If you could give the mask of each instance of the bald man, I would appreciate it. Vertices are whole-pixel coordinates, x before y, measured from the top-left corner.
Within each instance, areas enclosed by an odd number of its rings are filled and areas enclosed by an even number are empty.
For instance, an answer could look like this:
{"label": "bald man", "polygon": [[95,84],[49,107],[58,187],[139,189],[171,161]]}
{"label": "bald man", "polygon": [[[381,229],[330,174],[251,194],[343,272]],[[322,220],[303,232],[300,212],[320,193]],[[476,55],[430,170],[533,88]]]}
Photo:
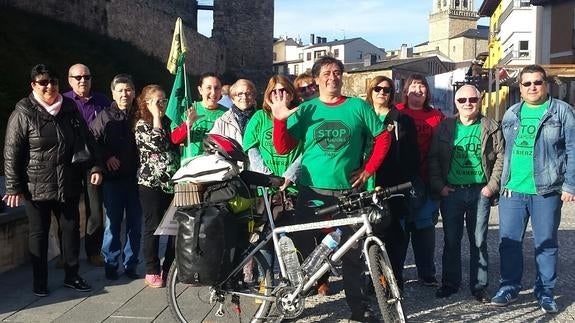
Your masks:
{"label": "bald man", "polygon": [[484,116],[480,113],[481,97],[480,91],[472,85],[464,85],[455,93],[455,104],[458,112],[455,116],[443,120],[438,126],[434,134],[428,158],[430,184],[432,195],[441,201],[440,205],[444,234],[444,243],[442,261],[442,285],[436,292],[436,298],[447,298],[459,290],[462,278],[461,258],[461,241],[465,224],[468,234],[469,242],[469,276],[470,290],[475,299],[483,304],[489,302],[490,298],[486,290],[488,283],[488,260],[487,237],[490,207],[498,195],[503,166],[504,146],[502,132],[498,123],[492,119]]}
{"label": "bald man", "polygon": [[[90,172],[88,169],[83,181],[86,223],[85,234],[85,248],[88,262],[95,266],[103,267],[104,263],[101,253],[101,248],[103,236],[103,222],[102,199],[101,186],[95,186],[90,183]],[[69,69],[68,76],[68,80],[71,90],[62,94],[64,96],[70,98],[75,102],[78,109],[88,125],[89,125],[98,113],[111,104],[111,101],[105,95],[91,91],[92,80],[92,76],[88,67],[83,64],[74,64]]]}

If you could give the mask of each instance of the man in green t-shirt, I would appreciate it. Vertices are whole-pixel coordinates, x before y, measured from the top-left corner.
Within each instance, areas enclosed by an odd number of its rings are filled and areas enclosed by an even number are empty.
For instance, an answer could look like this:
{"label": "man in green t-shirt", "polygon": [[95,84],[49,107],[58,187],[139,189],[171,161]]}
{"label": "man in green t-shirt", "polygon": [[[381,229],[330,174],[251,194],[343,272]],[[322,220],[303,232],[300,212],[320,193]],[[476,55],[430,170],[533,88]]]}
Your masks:
{"label": "man in green t-shirt", "polygon": [[519,79],[521,96],[524,100],[507,109],[502,121],[503,134],[506,143],[501,185],[502,189],[499,207],[500,233],[500,288],[490,302],[497,306],[505,306],[516,300],[522,287],[521,282],[523,271],[523,254],[522,245],[527,223],[531,221],[537,273],[533,291],[541,309],[546,313],[554,313],[558,311],[553,292],[557,279],[556,265],[558,258],[558,229],[561,217],[562,203],[575,201],[575,116],[573,108],[565,102],[549,97],[547,86],[547,74],[540,65],[528,65],[520,72]]}
{"label": "man in green t-shirt", "polygon": [[[296,221],[303,223],[318,221],[308,203],[312,200],[320,200],[328,204],[335,204],[338,197],[355,188],[362,188],[367,180],[379,166],[387,153],[390,143],[390,135],[371,107],[361,99],[343,96],[341,92],[343,68],[342,62],[332,57],[325,56],[318,59],[313,65],[312,74],[319,89],[319,97],[304,102],[297,108],[290,110],[287,105],[288,98],[282,92],[278,92],[271,97],[271,107],[274,118],[273,138],[274,146],[280,155],[287,153],[301,141],[303,146],[300,177],[298,178],[299,192],[296,208]],[[375,319],[367,304],[368,300],[362,287],[362,275],[364,268],[361,258],[361,248],[350,249],[343,259],[343,275],[346,300],[351,309],[353,320],[363,321]],[[314,238],[321,239],[325,233],[305,231],[294,236],[295,243],[305,259],[315,247]],[[374,140],[373,151],[367,162],[363,164],[364,148]],[[353,231],[349,228],[344,226],[342,239],[349,237]]]}
{"label": "man in green t-shirt", "polygon": [[441,200],[440,207],[443,221],[444,241],[442,264],[442,285],[436,292],[436,297],[445,298],[457,292],[462,281],[461,260],[461,241],[465,222],[470,243],[470,256],[469,260],[470,274],[469,278],[471,293],[479,302],[486,303],[490,301],[486,288],[488,284],[488,260],[487,237],[491,200],[496,197],[499,188],[503,162],[504,144],[500,126],[495,120],[480,115],[481,94],[477,88],[471,85],[464,85],[455,93],[455,103],[458,114],[441,122],[435,131],[428,157],[430,186],[434,198]]}

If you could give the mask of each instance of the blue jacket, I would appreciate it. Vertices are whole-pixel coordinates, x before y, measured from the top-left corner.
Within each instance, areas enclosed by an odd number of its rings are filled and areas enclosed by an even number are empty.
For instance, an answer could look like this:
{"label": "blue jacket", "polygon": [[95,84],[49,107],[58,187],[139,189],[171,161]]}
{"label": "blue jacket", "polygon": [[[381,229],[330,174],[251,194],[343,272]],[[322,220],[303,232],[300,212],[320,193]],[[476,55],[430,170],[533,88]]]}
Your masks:
{"label": "blue jacket", "polygon": [[[550,98],[549,108],[542,117],[537,129],[534,150],[534,168],[533,172],[537,195],[543,195],[548,193],[564,191],[575,195],[575,112],[570,105],[558,99]],[[506,144],[504,162],[501,183],[502,188],[508,183],[510,175],[510,162],[513,148],[520,124],[520,110],[524,102],[522,101],[508,108],[502,120],[502,130]]]}

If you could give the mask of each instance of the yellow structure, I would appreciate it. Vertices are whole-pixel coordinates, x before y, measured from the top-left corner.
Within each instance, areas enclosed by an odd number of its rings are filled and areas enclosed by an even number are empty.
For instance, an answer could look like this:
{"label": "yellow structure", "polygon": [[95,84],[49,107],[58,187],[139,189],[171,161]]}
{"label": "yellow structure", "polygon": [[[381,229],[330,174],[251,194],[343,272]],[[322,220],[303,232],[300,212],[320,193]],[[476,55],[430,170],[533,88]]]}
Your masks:
{"label": "yellow structure", "polygon": [[[500,31],[500,19],[504,9],[501,0],[485,0],[482,4],[478,12],[481,17],[490,17],[490,30],[488,48],[488,55],[483,66],[486,69],[490,70],[490,75],[497,77],[499,72],[497,66],[502,58],[502,51],[499,33]],[[496,120],[500,120],[505,110],[505,103],[509,94],[509,86],[501,86],[498,91],[485,93],[482,106],[482,112],[486,115],[496,119]],[[503,107],[498,109],[497,107]]]}

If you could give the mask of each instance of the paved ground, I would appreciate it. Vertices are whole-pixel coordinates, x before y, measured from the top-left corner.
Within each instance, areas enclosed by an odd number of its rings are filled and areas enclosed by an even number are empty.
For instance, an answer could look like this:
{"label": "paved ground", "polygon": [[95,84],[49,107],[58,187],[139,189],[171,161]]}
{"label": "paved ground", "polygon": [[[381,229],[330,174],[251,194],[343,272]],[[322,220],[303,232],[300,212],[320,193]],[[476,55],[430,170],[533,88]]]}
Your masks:
{"label": "paved ground", "polygon": [[[166,303],[165,289],[155,289],[145,288],[142,280],[130,281],[123,277],[112,285],[103,278],[103,270],[82,263],[82,276],[93,285],[94,289],[91,293],[80,293],[61,287],[63,271],[51,268],[49,288],[53,291],[50,296],[43,298],[35,297],[31,292],[31,266],[24,266],[0,275],[0,320],[8,322],[174,322]],[[439,300],[434,297],[434,289],[422,286],[415,281],[416,275],[410,250],[409,258],[406,264],[406,283],[404,308],[410,322],[465,322],[571,322],[575,321],[575,264],[574,252],[575,248],[575,204],[563,207],[563,218],[559,232],[560,248],[560,258],[558,268],[559,283],[556,289],[556,297],[561,312],[556,315],[544,315],[537,306],[530,287],[534,279],[533,243],[530,231],[526,233],[524,287],[517,302],[506,308],[498,308],[480,304],[473,300],[466,288],[450,298]],[[332,279],[332,285],[337,294],[327,297],[311,297],[307,299],[307,307],[298,322],[346,322],[349,314],[344,298],[341,280],[336,277]],[[497,247],[498,225],[496,208],[490,222],[489,240],[491,293],[495,292],[497,285],[499,261]],[[439,223],[437,233],[437,245],[436,260],[439,273],[440,267],[442,236],[441,226]],[[467,256],[464,256],[464,279],[463,286],[467,286]],[[228,318],[225,322],[236,322],[239,320]],[[209,322],[220,321],[210,316]],[[464,243],[463,251],[467,249],[468,244]]]}

